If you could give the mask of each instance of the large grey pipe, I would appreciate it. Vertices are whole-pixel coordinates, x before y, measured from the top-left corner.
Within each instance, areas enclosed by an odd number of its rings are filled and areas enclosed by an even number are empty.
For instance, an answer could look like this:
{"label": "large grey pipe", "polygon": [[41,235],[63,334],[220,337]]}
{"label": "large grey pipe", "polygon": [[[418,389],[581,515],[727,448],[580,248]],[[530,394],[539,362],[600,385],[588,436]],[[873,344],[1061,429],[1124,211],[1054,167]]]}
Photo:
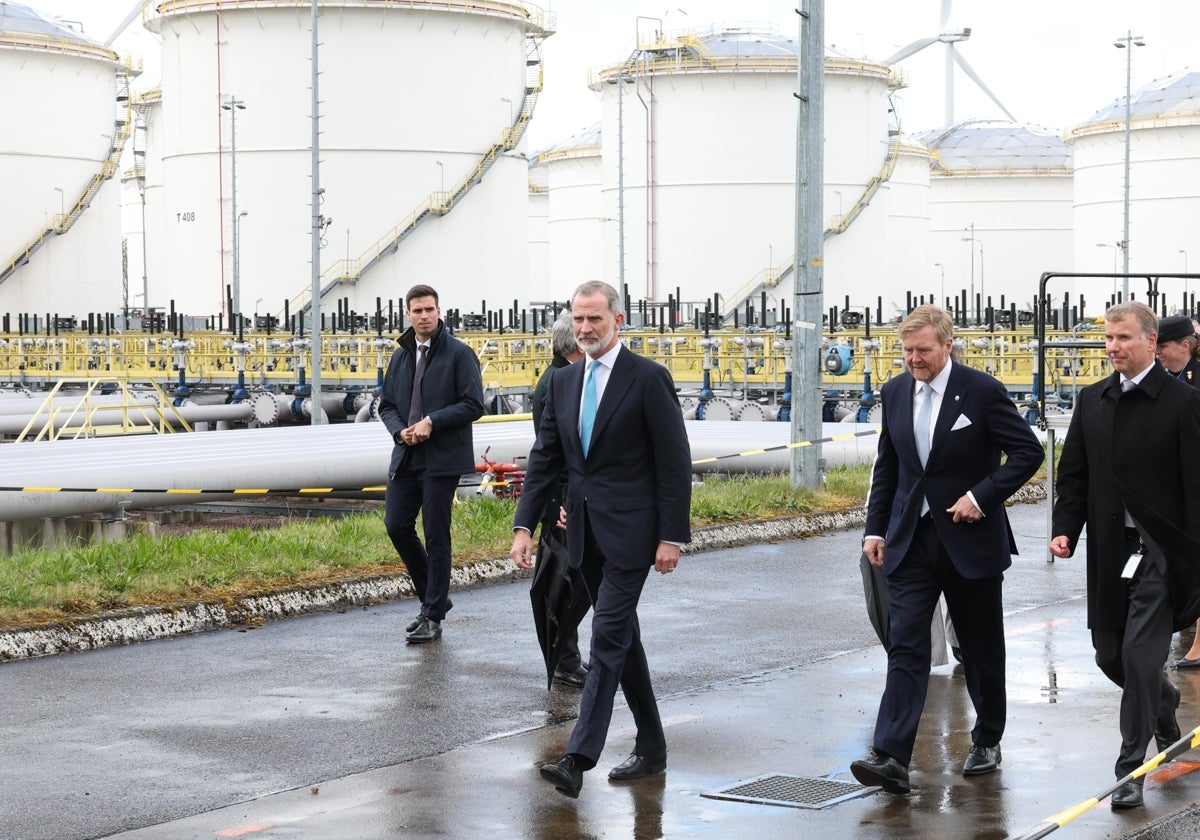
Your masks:
{"label": "large grey pipe", "polygon": [[[359,489],[385,486],[392,443],[382,423],[372,422],[208,432],[201,435],[168,435],[98,438],[6,446],[0,492],[0,521],[53,517],[234,498],[248,498],[247,494],[221,493],[189,494],[164,492],[183,489],[229,491],[240,489],[298,490],[304,488]],[[695,472],[786,472],[790,463],[789,423],[686,421]],[[534,441],[534,428],[527,414],[493,422],[479,422],[474,425],[474,450],[499,463],[525,459]],[[850,435],[849,439],[825,444],[822,451],[829,466],[870,462],[876,452],[878,427],[865,424],[825,424],[824,435]],[[127,488],[143,492],[25,492],[23,488]],[[720,457],[767,449],[773,451],[737,457]]]}

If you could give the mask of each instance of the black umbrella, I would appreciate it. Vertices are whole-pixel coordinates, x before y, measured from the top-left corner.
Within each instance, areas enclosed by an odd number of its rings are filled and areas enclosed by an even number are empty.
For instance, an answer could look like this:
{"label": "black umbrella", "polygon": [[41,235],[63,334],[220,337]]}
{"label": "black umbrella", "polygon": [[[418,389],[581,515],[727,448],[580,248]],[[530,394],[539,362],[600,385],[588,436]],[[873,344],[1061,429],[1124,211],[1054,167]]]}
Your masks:
{"label": "black umbrella", "polygon": [[538,549],[530,595],[535,626],[546,664],[548,691],[552,685],[554,673],[562,652],[563,628],[576,628],[591,605],[581,570],[569,568],[567,547],[559,529],[543,527]]}
{"label": "black umbrella", "polygon": [[890,637],[890,614],[888,602],[886,577],[881,567],[876,567],[870,563],[865,553],[860,556],[860,569],[862,577],[868,617],[885,650],[888,646]]}

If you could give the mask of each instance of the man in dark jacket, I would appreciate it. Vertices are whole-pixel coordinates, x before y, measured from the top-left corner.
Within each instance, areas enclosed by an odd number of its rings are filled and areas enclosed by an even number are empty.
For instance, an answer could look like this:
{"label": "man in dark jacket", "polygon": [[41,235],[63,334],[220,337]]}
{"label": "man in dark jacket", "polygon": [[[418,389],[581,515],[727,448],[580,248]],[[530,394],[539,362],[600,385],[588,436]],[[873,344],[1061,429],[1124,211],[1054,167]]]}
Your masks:
{"label": "man in dark jacket", "polygon": [[[1049,550],[1058,558],[1072,556],[1085,522],[1087,526],[1087,616],[1098,666],[1123,692],[1119,719],[1122,741],[1114,773],[1121,779],[1143,763],[1151,737],[1161,751],[1181,736],[1175,715],[1181,692],[1162,674],[1173,631],[1185,628],[1200,615],[1200,589],[1193,565],[1200,554],[1200,522],[1191,509],[1200,494],[1200,393],[1170,375],[1155,359],[1157,320],[1153,310],[1138,301],[1113,306],[1106,312],[1105,345],[1115,373],[1079,392],[1060,460]],[[1143,777],[1119,786],[1110,803],[1115,810],[1143,805]]]}
{"label": "man in dark jacket", "polygon": [[[425,643],[441,638],[441,623],[452,604],[448,598],[451,567],[451,508],[460,476],[473,472],[475,460],[471,424],[483,414],[483,397],[479,361],[470,347],[449,333],[440,318],[438,293],[427,285],[417,285],[406,294],[406,310],[411,327],[401,335],[384,377],[379,414],[394,442],[385,500],[385,524],[389,537],[408,570],[422,606],[416,619],[406,627],[408,643]],[[418,513],[423,515],[425,545],[417,537],[415,524]]]}

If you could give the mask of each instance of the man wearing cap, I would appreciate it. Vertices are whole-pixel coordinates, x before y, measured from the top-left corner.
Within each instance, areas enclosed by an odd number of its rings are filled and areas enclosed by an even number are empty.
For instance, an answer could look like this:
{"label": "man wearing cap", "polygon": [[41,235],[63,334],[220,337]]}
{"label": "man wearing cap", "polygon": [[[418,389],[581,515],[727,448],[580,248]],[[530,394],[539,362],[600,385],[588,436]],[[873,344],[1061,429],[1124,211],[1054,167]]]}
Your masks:
{"label": "man wearing cap", "polygon": [[[1159,335],[1156,350],[1156,358],[1170,374],[1196,388],[1200,388],[1200,361],[1196,360],[1200,345],[1200,339],[1197,335],[1195,323],[1187,316],[1176,315],[1161,319],[1159,323]],[[1200,622],[1198,622],[1191,647],[1186,654],[1175,662],[1176,668],[1189,668],[1200,667]]]}
{"label": "man wearing cap", "polygon": [[[1200,494],[1200,400],[1200,392],[1183,384],[1154,360],[1159,327],[1153,310],[1137,301],[1114,305],[1106,312],[1105,348],[1115,372],[1079,392],[1060,460],[1049,550],[1059,559],[1072,556],[1085,523],[1087,527],[1087,610],[1096,662],[1105,675],[1122,689],[1119,723],[1122,739],[1114,773],[1120,780],[1143,764],[1152,738],[1161,752],[1181,737],[1176,715],[1181,693],[1163,674],[1173,632],[1191,625],[1200,615],[1200,575],[1193,564],[1200,555],[1200,519],[1189,510]],[[1122,783],[1110,798],[1113,810],[1143,806],[1143,777]]]}

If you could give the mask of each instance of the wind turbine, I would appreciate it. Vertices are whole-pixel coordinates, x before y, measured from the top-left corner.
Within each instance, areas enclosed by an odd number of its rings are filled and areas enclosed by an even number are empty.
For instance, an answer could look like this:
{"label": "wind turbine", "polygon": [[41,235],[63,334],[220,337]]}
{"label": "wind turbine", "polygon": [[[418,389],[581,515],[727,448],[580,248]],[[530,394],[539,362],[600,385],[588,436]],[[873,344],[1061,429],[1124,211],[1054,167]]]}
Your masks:
{"label": "wind turbine", "polygon": [[1015,118],[988,87],[960,53],[956,49],[955,44],[969,39],[971,32],[969,26],[955,31],[948,31],[947,25],[950,14],[951,0],[942,0],[938,35],[922,38],[906,46],[883,61],[889,65],[897,63],[932,45],[940,42],[946,45],[944,94],[945,110],[945,123],[948,127],[954,124],[954,66],[956,62],[962,70],[1012,121],[1016,122]]}

